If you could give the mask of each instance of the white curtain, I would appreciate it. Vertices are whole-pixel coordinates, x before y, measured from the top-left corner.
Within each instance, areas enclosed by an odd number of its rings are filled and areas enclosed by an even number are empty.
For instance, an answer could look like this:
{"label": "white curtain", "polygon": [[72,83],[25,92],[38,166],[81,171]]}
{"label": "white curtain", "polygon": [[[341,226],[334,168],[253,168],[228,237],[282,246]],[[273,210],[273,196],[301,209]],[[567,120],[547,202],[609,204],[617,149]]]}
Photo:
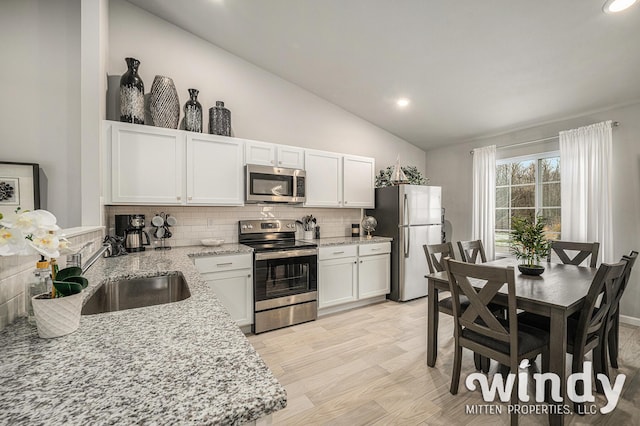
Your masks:
{"label": "white curtain", "polygon": [[487,258],[487,260],[493,260],[495,252],[494,236],[495,228],[495,205],[496,189],[495,185],[496,165],[496,145],[474,149],[473,160],[473,195],[472,218],[472,239],[478,239],[482,240]]}
{"label": "white curtain", "polygon": [[610,262],[614,261],[612,223],[611,174],[612,152],[612,121],[607,121],[559,133],[562,211],[561,216],[561,240],[587,242],[596,241],[600,243],[599,261]]}

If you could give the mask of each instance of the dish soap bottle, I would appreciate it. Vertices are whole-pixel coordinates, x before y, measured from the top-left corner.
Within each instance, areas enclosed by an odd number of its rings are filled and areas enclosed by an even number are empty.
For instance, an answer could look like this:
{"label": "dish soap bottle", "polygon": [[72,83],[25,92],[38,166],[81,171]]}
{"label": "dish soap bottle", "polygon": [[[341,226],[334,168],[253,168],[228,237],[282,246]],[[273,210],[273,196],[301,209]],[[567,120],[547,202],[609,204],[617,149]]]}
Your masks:
{"label": "dish soap bottle", "polygon": [[51,291],[52,282],[50,274],[50,265],[42,255],[41,260],[36,263],[36,269],[33,271],[34,275],[29,285],[28,304],[28,322],[35,325],[35,319],[31,298],[40,294],[47,293]]}

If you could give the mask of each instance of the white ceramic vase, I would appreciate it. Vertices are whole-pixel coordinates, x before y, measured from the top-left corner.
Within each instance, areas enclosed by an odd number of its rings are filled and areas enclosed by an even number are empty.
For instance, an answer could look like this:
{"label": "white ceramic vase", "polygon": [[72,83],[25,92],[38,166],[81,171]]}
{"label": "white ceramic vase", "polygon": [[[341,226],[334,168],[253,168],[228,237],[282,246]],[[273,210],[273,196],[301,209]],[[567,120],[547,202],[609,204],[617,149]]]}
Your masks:
{"label": "white ceramic vase", "polygon": [[39,295],[32,297],[32,304],[36,321],[39,336],[42,338],[51,338],[63,336],[71,333],[78,329],[83,301],[83,293],[81,292],[70,296],[52,299],[38,299]]}
{"label": "white ceramic vase", "polygon": [[303,239],[306,240],[313,240],[314,238],[314,231],[304,231],[304,234]]}

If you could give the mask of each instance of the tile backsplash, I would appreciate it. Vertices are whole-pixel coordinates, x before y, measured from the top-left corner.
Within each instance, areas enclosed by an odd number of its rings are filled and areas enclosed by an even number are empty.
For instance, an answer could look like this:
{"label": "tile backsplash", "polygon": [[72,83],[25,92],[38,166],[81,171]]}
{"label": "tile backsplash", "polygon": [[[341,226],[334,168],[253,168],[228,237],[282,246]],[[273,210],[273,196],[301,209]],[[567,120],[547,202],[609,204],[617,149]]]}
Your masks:
{"label": "tile backsplash", "polygon": [[[35,255],[28,256],[14,256],[0,257],[0,330],[4,329],[7,325],[13,322],[18,317],[26,315],[28,287],[32,277],[32,272],[35,268],[35,264],[39,257]],[[97,230],[94,229],[86,233],[82,232],[74,235],[68,238],[73,245],[81,246],[88,242],[94,242],[83,251],[83,255],[87,257],[94,251],[97,250],[102,241],[104,233],[103,229]],[[61,268],[65,266],[66,259],[64,256],[58,261]]]}
{"label": "tile backsplash", "polygon": [[171,246],[179,246],[200,245],[200,240],[207,238],[223,239],[227,243],[238,242],[238,220],[246,220],[276,218],[285,219],[298,219],[310,214],[317,218],[317,224],[320,228],[322,238],[330,237],[351,236],[351,223],[360,223],[362,211],[358,209],[347,209],[303,208],[286,205],[249,205],[240,207],[208,207],[128,206],[105,206],[107,225],[107,234],[115,235],[115,214],[145,214],[145,230],[148,232],[153,245],[158,245],[159,241],[152,236],[154,228],[151,224],[151,219],[155,214],[163,212],[176,218],[178,225],[171,227],[172,237],[166,240],[165,244]]}

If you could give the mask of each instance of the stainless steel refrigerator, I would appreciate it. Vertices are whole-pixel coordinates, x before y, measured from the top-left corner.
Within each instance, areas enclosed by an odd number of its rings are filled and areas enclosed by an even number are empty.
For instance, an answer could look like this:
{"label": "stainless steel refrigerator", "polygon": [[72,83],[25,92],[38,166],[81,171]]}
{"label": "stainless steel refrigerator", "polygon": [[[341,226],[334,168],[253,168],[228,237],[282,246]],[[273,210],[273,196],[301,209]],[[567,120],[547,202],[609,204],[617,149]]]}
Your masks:
{"label": "stainless steel refrigerator", "polygon": [[391,270],[391,291],[389,298],[396,301],[406,301],[427,295],[427,281],[424,277],[428,272],[427,263],[423,248],[424,244],[436,244],[442,241],[441,187],[413,185],[399,185],[375,189],[375,209],[367,210],[366,214],[376,217],[378,225],[375,231],[377,235],[392,237]]}

